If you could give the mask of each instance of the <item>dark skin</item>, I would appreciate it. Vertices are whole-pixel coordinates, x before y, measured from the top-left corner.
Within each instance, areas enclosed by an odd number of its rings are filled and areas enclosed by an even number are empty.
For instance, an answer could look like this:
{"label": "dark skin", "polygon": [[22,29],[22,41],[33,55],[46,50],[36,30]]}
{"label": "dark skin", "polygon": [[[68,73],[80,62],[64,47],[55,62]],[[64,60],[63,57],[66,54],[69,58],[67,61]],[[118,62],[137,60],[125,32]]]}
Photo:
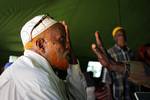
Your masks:
{"label": "dark skin", "polygon": [[[95,32],[96,43],[93,43],[91,46],[93,51],[96,55],[100,63],[109,70],[112,71],[120,73],[123,73],[124,75],[125,71],[125,65],[123,63],[119,63],[115,61],[107,55],[107,51],[105,51],[105,47],[104,49],[103,44],[99,34],[99,32]],[[100,88],[100,87],[96,89],[95,93],[97,100],[106,100],[107,97],[107,100],[109,96],[110,97],[109,99],[111,100],[111,93],[109,85],[108,87],[107,87]],[[124,48],[126,45],[126,41],[125,36],[124,34],[119,32],[120,33],[116,34],[115,38],[117,42],[117,46],[118,45],[122,48]],[[104,88],[104,90],[102,89]]]}
{"label": "dark skin", "polygon": [[[44,34],[41,34],[40,38],[36,39],[35,43],[36,42],[34,47],[35,47],[36,52],[37,52],[47,59],[54,68],[57,68],[61,70],[65,70],[69,67],[67,67],[62,66],[61,68],[60,65],[62,64],[66,66],[68,65],[67,61],[68,61],[67,55],[63,59],[63,54],[65,54],[65,52],[69,52],[67,53],[73,55],[70,42],[70,36],[67,25],[63,22],[61,23],[63,24],[59,23],[49,28],[45,31],[44,30]],[[96,47],[96,44],[92,44],[92,49],[98,58],[98,59],[102,65],[106,67],[110,70],[111,70],[123,73],[125,68],[123,64],[120,64],[109,59],[108,58],[103,51],[103,48],[101,40],[98,32],[95,32],[95,36],[97,45]],[[58,59],[57,61],[56,59],[57,57]],[[58,32],[55,31],[57,30]],[[60,41],[61,39],[61,43]],[[73,57],[72,59],[74,59]],[[61,63],[59,63],[60,61]],[[58,62],[58,66],[57,64]],[[54,34],[51,34],[52,33]],[[56,55],[56,58],[55,57]]]}
{"label": "dark skin", "polygon": [[70,35],[66,25],[65,22],[61,22],[63,23],[57,23],[50,27],[39,35],[32,39],[32,41],[27,44],[30,44],[26,46],[26,49],[29,49],[34,51],[42,56],[46,59],[53,69],[56,75],[61,79],[65,79],[67,74],[67,70],[69,66],[69,64],[76,64],[76,62],[72,62],[72,61],[75,57],[76,56],[71,56],[69,55],[73,55],[70,42]]}
{"label": "dark skin", "polygon": [[[42,36],[46,38],[45,40],[39,38],[36,42],[36,47],[38,47],[38,52],[46,58],[50,63],[51,64],[55,67],[57,68],[57,65],[53,64],[52,59],[51,61],[51,56],[52,54],[50,53],[54,51],[57,51],[58,54],[63,53],[65,51],[66,51],[72,54],[71,52],[72,50],[71,51],[70,39],[70,35],[67,28],[67,25],[63,22],[65,24],[57,24],[45,31],[46,34],[42,34]],[[92,44],[92,49],[97,56],[99,61],[100,61],[102,65],[107,67],[108,69],[118,72],[122,72],[120,73],[124,72],[124,65],[122,64],[120,64],[109,59],[107,57],[104,53],[102,49],[103,49],[102,44],[102,43],[99,37],[100,37],[98,32],[95,32],[95,36],[97,45],[96,47],[96,44]],[[61,35],[56,32],[56,34],[50,34],[47,32],[51,31],[55,33],[56,29],[54,28],[57,27],[60,26],[58,29],[59,30],[61,30]],[[47,40],[50,41],[50,45],[47,45]],[[65,68],[58,68],[61,70],[67,69],[67,67]],[[57,42],[62,38],[63,41],[61,42]],[[67,62],[67,58],[65,58],[64,62]],[[51,48],[54,48],[56,49],[52,49],[52,51],[51,50]],[[64,34],[66,33],[67,35]],[[54,45],[55,43],[55,47]],[[60,60],[62,60],[61,58]]]}
{"label": "dark skin", "polygon": [[125,49],[127,44],[125,32],[122,30],[118,30],[116,33],[115,38],[114,36],[116,43],[120,48]]}
{"label": "dark skin", "polygon": [[66,71],[70,63],[71,64],[77,64],[77,60],[75,56],[71,47],[70,34],[68,27],[64,21],[62,21],[62,22],[54,24],[54,25],[50,27],[39,35],[32,39],[24,48],[32,50],[43,56],[49,62],[52,67],[52,68],[64,71]]}
{"label": "dark skin", "polygon": [[[38,53],[43,56],[43,57],[47,59],[47,61],[54,67],[52,68],[56,68],[60,70],[67,70],[69,62],[68,61],[68,54],[71,55],[71,59],[74,59],[75,57],[72,51],[71,47],[70,38],[70,34],[67,26],[65,22],[63,21],[64,22],[54,24],[54,25],[50,27],[38,36],[31,41],[33,45],[32,48],[32,50]],[[92,49],[98,58],[102,65],[107,67],[108,69],[119,72],[123,72],[124,70],[124,66],[121,64],[119,64],[109,59],[108,58],[103,51],[103,48],[101,40],[98,32],[95,32],[95,36],[97,45],[96,47],[96,44],[92,44]]]}
{"label": "dark skin", "polygon": [[108,59],[108,55],[107,57],[105,51],[104,53],[104,48],[102,42],[101,38],[100,40],[99,32],[95,32],[96,44],[94,42],[91,46],[93,51],[96,55],[100,63],[105,67],[112,71],[119,72],[120,73],[124,73],[125,69],[125,65],[124,64],[118,63],[109,58]]}
{"label": "dark skin", "polygon": [[69,64],[68,60],[68,56],[70,53],[70,42],[67,41],[70,39],[70,38],[68,34],[67,32],[66,34],[66,30],[63,24],[61,23],[58,23],[54,24],[54,25],[50,27],[38,36],[32,40],[32,50],[38,53],[43,56],[43,57],[47,59],[47,60],[53,68],[55,68],[59,70],[65,70],[63,71],[67,70]]}
{"label": "dark skin", "polygon": [[68,60],[70,64],[77,64],[77,59],[74,53],[72,48],[70,36],[70,32],[68,26],[65,21],[60,21],[61,24],[65,27],[66,37],[66,47],[69,52],[69,55]]}

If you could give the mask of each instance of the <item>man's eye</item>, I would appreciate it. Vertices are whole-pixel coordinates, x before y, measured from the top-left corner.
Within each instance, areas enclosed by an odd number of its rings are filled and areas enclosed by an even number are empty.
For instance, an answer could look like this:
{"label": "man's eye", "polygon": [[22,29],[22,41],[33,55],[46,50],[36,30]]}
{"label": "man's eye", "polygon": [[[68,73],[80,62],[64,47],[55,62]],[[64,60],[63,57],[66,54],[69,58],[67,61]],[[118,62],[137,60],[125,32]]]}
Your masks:
{"label": "man's eye", "polygon": [[60,40],[61,43],[65,43],[65,38],[63,37],[61,37]]}

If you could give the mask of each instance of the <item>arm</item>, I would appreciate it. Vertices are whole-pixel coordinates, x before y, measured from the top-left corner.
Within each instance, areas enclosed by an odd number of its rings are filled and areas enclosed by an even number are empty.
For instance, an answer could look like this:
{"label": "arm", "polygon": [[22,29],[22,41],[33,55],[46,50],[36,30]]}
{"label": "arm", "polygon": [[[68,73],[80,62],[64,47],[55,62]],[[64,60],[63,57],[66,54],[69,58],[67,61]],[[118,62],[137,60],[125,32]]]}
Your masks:
{"label": "arm", "polygon": [[[117,72],[121,73],[125,73],[127,69],[126,66],[126,64],[116,62],[110,58],[106,51],[104,47],[103,48],[102,40],[101,40],[98,32],[95,32],[95,36],[96,40],[96,44],[92,44],[92,49],[93,51],[96,55],[101,64],[108,69],[108,70]],[[98,44],[97,45],[97,46],[95,45]]]}
{"label": "arm", "polygon": [[69,69],[68,70],[68,75],[66,81],[68,91],[69,97],[69,99],[78,100],[86,100],[86,96],[87,98],[86,93],[86,81],[84,76],[82,72],[81,71],[79,64],[73,64],[75,65],[70,65]]}
{"label": "arm", "polygon": [[68,49],[69,53],[69,57],[68,62],[69,60],[69,65],[70,65],[67,71],[68,73],[66,80],[67,90],[68,90],[67,93],[68,91],[69,100],[86,100],[86,81],[84,76],[82,72],[81,71],[80,66],[77,60],[77,59],[74,54],[72,48],[70,38],[70,33],[67,25],[64,21],[60,22],[64,25],[66,32],[66,48]]}

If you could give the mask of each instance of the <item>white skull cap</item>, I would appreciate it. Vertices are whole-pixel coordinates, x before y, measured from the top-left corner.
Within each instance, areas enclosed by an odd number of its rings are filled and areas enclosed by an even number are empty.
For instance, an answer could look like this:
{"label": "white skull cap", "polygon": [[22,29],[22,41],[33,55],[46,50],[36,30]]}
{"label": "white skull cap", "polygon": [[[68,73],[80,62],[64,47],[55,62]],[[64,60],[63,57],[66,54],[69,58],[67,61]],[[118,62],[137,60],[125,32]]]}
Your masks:
{"label": "white skull cap", "polygon": [[21,37],[24,47],[25,45],[25,44],[32,40],[32,39],[47,29],[56,23],[58,22],[56,21],[50,17],[46,15],[39,15],[37,16],[36,16],[30,20],[22,27],[21,32]]}

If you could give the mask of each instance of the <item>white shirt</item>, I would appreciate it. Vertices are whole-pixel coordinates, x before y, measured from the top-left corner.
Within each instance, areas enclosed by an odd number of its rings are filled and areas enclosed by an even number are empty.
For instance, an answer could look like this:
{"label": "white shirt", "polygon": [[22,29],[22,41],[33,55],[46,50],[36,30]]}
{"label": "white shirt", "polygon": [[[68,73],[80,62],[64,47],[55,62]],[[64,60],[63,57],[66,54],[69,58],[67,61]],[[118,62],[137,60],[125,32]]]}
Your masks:
{"label": "white shirt", "polygon": [[78,64],[74,65],[70,65],[69,69],[68,70],[68,75],[66,79],[66,81],[60,80],[54,72],[49,64],[45,58],[38,54],[32,51],[28,50],[24,51],[24,55],[17,59],[18,60],[9,67],[9,68],[4,71],[0,77],[0,100],[85,100],[86,98],[86,84],[85,79],[82,73]]}

